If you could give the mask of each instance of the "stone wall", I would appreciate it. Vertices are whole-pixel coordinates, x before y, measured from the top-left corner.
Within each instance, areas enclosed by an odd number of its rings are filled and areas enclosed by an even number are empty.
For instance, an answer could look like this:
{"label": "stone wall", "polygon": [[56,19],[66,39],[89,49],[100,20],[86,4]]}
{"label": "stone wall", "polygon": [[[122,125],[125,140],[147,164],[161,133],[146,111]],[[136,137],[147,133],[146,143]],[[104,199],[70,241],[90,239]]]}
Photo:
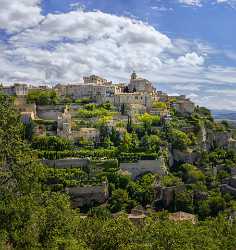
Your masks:
{"label": "stone wall", "polygon": [[39,105],[37,107],[37,116],[42,119],[47,120],[57,120],[58,116],[61,116],[64,111],[65,108],[64,105],[56,105],[58,106],[47,105],[43,106]]}
{"label": "stone wall", "polygon": [[95,203],[101,204],[106,202],[109,196],[108,187],[107,182],[104,182],[99,185],[93,186],[81,186],[69,187],[64,190],[70,195],[72,202],[72,206],[75,207],[82,207],[86,205],[91,205]]}
{"label": "stone wall", "polygon": [[230,169],[231,173],[232,176],[236,176],[236,167]]}
{"label": "stone wall", "polygon": [[86,167],[89,166],[90,162],[90,160],[86,158],[80,159],[82,158],[64,158],[66,159],[49,160],[44,159],[43,162],[46,165],[51,167],[62,168],[82,167]]}
{"label": "stone wall", "polygon": [[137,162],[133,163],[120,163],[120,169],[125,172],[127,172],[131,175],[132,179],[136,179],[139,176],[149,172],[156,174],[157,173],[161,175],[164,175],[165,173],[165,169],[166,167],[163,159],[161,158],[157,160],[141,160]]}
{"label": "stone wall", "polygon": [[234,196],[235,198],[236,196],[236,176],[234,176],[230,178],[227,178],[224,180],[222,185],[221,186],[221,192],[226,193],[228,193]]}
{"label": "stone wall", "polygon": [[179,186],[165,187],[157,186],[155,189],[155,196],[156,201],[161,202],[163,207],[166,208],[168,208],[174,200],[175,196],[176,193],[180,193],[185,191],[186,189],[185,185],[181,185]]}

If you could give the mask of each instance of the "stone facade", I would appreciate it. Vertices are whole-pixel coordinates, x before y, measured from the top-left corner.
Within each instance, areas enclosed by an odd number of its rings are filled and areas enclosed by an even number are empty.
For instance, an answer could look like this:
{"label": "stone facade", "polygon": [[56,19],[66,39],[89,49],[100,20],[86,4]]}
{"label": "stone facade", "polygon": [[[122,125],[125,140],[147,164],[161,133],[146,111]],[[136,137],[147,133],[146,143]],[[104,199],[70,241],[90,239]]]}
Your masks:
{"label": "stone facade", "polygon": [[98,96],[104,97],[102,98],[109,97],[115,94],[116,90],[116,86],[114,85],[104,85],[92,83],[83,84],[85,83],[78,83],[80,84],[62,85],[58,85],[54,88],[58,94],[62,96],[69,96],[73,98],[73,99],[84,98],[88,98],[95,99],[95,101]]}
{"label": "stone facade", "polygon": [[172,105],[175,107],[176,111],[184,115],[188,115],[192,113],[193,113],[193,112],[195,108],[195,104],[189,99],[185,97],[187,96],[182,95],[180,96],[174,97],[172,98],[176,98],[176,102]]}
{"label": "stone facade", "polygon": [[63,158],[65,159],[49,160],[43,160],[43,163],[48,166],[50,167],[63,168],[76,168],[85,167],[89,166],[90,162],[90,160],[86,158]]}
{"label": "stone facade", "polygon": [[131,175],[132,179],[135,179],[141,175],[142,175],[149,172],[156,174],[164,175],[166,171],[165,170],[166,168],[164,160],[161,158],[157,160],[141,160],[137,162],[131,163],[120,163],[120,167],[121,171],[126,172],[130,175]]}
{"label": "stone facade", "polygon": [[52,120],[57,121],[59,116],[62,116],[63,111],[64,113],[65,106],[63,105],[55,105],[57,106],[51,105],[37,105],[37,116],[41,119],[48,120]]}
{"label": "stone facade", "polygon": [[114,97],[114,105],[120,108],[123,106],[121,105],[132,105],[136,104],[138,105],[142,105],[146,108],[144,109],[150,109],[152,104],[152,100],[151,96],[147,93],[141,92],[135,92],[133,93],[117,93]]}
{"label": "stone facade", "polygon": [[145,79],[138,77],[136,73],[134,71],[131,76],[129,85],[128,86],[130,92],[146,92],[151,93],[155,91],[155,88],[153,87],[151,82]]}
{"label": "stone facade", "polygon": [[112,82],[105,79],[99,76],[95,75],[91,75],[87,77],[83,77],[84,83],[87,84],[94,83],[98,85],[103,85],[112,84]]}
{"label": "stone facade", "polygon": [[3,86],[2,89],[3,93],[8,94],[6,95],[19,96],[26,96],[28,93],[28,88],[27,84],[15,84],[12,86]]}
{"label": "stone facade", "polygon": [[64,190],[70,195],[72,202],[72,206],[75,207],[82,207],[86,205],[91,205],[95,203],[101,204],[105,203],[108,199],[109,197],[108,186],[107,182],[104,182],[99,185],[89,186],[82,186],[68,187]]}

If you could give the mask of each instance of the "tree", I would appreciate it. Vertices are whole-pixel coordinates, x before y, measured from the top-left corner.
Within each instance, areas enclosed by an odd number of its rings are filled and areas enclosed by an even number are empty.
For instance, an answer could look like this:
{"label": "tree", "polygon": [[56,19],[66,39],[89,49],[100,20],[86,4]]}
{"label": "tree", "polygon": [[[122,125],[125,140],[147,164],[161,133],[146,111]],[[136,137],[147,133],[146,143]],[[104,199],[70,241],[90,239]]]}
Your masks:
{"label": "tree", "polygon": [[56,151],[60,151],[72,149],[71,141],[67,139],[61,137],[55,136],[35,136],[37,137],[33,137],[32,143],[32,147],[35,149],[46,150]]}
{"label": "tree", "polygon": [[112,192],[112,197],[110,203],[110,207],[112,212],[117,212],[123,210],[125,210],[128,204],[129,199],[127,191],[126,191],[122,189],[117,189]]}
{"label": "tree", "polygon": [[186,164],[188,163],[180,165],[182,170],[183,170],[183,178],[184,182],[189,184],[191,183],[204,182],[205,180],[205,176],[202,172],[201,170],[197,169],[197,167],[191,164]]}
{"label": "tree", "polygon": [[125,152],[129,152],[130,149],[132,145],[132,139],[130,134],[126,132],[125,132],[121,141],[120,148],[121,151]]}
{"label": "tree", "polygon": [[27,102],[30,103],[36,103],[38,105],[54,105],[58,103],[59,101],[59,97],[55,91],[53,90],[35,90],[30,92],[29,92],[27,96]]}
{"label": "tree", "polygon": [[151,125],[158,125],[160,121],[160,116],[155,115],[151,115],[147,113],[146,113],[142,115],[138,115],[137,118],[140,121],[144,124],[144,127],[146,132],[149,131],[150,131],[151,127]]}
{"label": "tree", "polygon": [[184,150],[191,144],[191,140],[189,139],[187,134],[186,133],[176,129],[171,129],[168,133],[168,137],[170,142],[171,142],[173,147],[177,149]]}
{"label": "tree", "polygon": [[112,216],[110,210],[104,207],[93,207],[95,208],[91,208],[88,214],[90,215],[88,216],[96,217],[104,219],[112,218],[110,217]]}
{"label": "tree", "polygon": [[127,128],[127,132],[130,133],[132,133],[133,129],[132,124],[132,120],[130,116],[128,116]]}
{"label": "tree", "polygon": [[176,211],[182,211],[192,213],[193,211],[193,196],[191,192],[185,191],[183,192],[177,192],[175,195],[175,207]]}
{"label": "tree", "polygon": [[78,249],[81,245],[73,236],[77,219],[76,215],[70,208],[70,204],[67,196],[62,195],[59,193],[52,193],[47,191],[43,184],[46,176],[47,171],[30,149],[27,144],[24,144],[21,137],[23,129],[19,116],[16,112],[11,98],[4,95],[0,95],[0,144],[5,146],[0,147],[0,192],[1,196],[0,209],[0,238],[1,244],[6,246],[8,244],[14,249],[56,249],[61,248]]}
{"label": "tree", "polygon": [[121,140],[119,132],[113,127],[112,127],[110,135],[110,139],[114,145],[115,147],[116,145],[116,147],[120,145],[120,142]]}

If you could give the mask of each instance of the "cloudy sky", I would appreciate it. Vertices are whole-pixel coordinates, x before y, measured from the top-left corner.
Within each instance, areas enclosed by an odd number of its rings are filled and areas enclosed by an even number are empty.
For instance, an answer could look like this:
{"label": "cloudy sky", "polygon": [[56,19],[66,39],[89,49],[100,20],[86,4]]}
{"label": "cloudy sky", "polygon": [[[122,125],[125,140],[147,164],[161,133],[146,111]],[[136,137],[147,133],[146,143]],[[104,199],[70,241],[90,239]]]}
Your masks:
{"label": "cloudy sky", "polygon": [[149,79],[156,85],[157,89],[165,91],[171,94],[186,94],[199,104],[214,109],[221,109],[236,110],[236,0],[10,0],[0,0],[0,81],[5,83],[18,82],[27,82],[37,84],[63,82],[80,82],[83,75],[98,74],[114,81],[127,82],[130,74],[134,70],[142,76]]}

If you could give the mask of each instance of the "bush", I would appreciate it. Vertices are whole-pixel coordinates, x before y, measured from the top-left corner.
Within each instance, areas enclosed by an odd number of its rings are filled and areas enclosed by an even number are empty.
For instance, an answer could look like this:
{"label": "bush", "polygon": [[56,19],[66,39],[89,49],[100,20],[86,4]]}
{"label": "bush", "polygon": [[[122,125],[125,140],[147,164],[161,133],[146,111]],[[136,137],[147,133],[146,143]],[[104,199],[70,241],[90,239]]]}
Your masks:
{"label": "bush", "polygon": [[187,149],[188,146],[191,145],[191,141],[186,133],[176,129],[172,129],[168,135],[169,139],[172,144],[172,146],[176,149],[183,150]]}
{"label": "bush", "polygon": [[54,136],[36,136],[38,137],[34,137],[32,141],[32,148],[36,149],[45,150],[53,150],[60,151],[67,150],[72,148],[71,142],[68,140],[60,137]]}

